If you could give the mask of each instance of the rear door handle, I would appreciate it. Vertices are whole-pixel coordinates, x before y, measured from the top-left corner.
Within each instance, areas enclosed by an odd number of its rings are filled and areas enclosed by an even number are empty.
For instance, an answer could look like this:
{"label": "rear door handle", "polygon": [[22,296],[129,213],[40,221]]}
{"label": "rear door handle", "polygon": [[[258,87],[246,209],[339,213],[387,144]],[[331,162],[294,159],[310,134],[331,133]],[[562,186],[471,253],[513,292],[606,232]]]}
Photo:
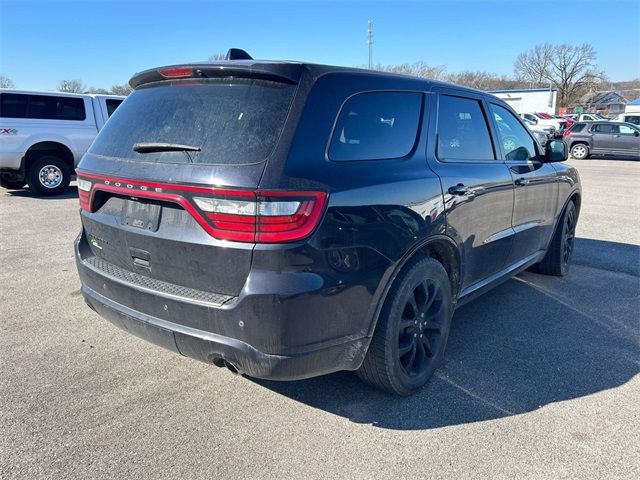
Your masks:
{"label": "rear door handle", "polygon": [[449,187],[448,190],[449,194],[453,195],[457,195],[461,196],[465,195],[469,193],[469,187],[466,186],[460,183],[459,184]]}
{"label": "rear door handle", "polygon": [[529,184],[530,182],[531,181],[525,178],[519,178],[515,180],[515,184],[518,186],[525,186]]}

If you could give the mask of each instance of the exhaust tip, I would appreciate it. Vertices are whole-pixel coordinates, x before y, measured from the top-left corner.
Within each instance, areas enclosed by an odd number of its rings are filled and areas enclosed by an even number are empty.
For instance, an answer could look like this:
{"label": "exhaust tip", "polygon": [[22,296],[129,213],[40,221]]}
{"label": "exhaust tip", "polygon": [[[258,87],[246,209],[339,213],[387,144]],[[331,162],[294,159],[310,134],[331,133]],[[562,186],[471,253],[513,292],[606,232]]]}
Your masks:
{"label": "exhaust tip", "polygon": [[241,375],[241,373],[239,369],[233,364],[230,362],[226,360],[224,360],[224,366],[232,373],[236,375]]}
{"label": "exhaust tip", "polygon": [[226,368],[235,375],[242,375],[242,371],[233,363],[221,357],[217,356],[212,356],[208,358],[210,362],[217,367],[222,368]]}

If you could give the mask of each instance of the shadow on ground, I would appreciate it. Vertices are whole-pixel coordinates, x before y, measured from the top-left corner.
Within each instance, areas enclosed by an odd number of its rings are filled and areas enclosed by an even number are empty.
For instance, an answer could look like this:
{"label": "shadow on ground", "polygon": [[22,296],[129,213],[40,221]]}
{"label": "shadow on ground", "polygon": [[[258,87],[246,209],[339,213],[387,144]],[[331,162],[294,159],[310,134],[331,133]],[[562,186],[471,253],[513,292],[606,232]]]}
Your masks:
{"label": "shadow on ground", "polygon": [[33,198],[37,198],[40,200],[62,200],[74,198],[78,197],[77,187],[73,185],[68,187],[68,188],[65,192],[58,195],[48,196],[42,196],[38,194],[33,192],[29,189],[25,187],[21,189],[15,190],[6,190],[5,195],[17,197]]}
{"label": "shadow on ground", "polygon": [[566,278],[549,277],[525,272],[455,312],[446,361],[426,388],[409,398],[396,398],[363,385],[353,372],[343,372],[298,382],[277,382],[253,380],[266,388],[314,407],[348,418],[354,422],[370,424],[389,429],[427,429],[492,419],[533,411],[545,405],[588,395],[624,384],[639,372],[638,324],[640,279],[640,247],[632,245],[577,238],[574,265]]}

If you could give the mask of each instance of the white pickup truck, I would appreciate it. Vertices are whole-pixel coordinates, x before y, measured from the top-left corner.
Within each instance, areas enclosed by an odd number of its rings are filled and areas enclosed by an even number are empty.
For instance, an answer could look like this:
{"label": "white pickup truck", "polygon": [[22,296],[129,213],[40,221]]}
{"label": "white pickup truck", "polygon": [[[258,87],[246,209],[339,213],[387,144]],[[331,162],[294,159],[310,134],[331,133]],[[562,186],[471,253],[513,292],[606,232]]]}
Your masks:
{"label": "white pickup truck", "polygon": [[521,117],[529,121],[534,125],[543,126],[550,126],[554,127],[555,131],[555,137],[562,136],[562,132],[567,128],[567,121],[562,119],[552,118],[547,118],[539,113],[531,112],[526,113],[520,113]]}
{"label": "white pickup truck", "polygon": [[77,164],[109,117],[125,98],[118,96],[41,92],[0,89],[0,186],[9,189],[18,189],[27,184],[34,193],[42,195],[54,195],[64,192],[68,186]]}

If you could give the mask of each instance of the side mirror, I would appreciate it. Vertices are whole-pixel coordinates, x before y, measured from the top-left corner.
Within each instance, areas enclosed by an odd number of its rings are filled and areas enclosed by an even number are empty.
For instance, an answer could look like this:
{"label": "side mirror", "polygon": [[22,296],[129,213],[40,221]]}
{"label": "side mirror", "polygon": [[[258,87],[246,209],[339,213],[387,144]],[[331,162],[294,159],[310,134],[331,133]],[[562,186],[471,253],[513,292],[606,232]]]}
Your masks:
{"label": "side mirror", "polygon": [[636,137],[640,136],[640,132],[636,130],[634,130],[634,136],[636,136]]}
{"label": "side mirror", "polygon": [[545,148],[545,154],[544,163],[560,162],[567,160],[568,156],[568,152],[566,144],[562,141],[556,140],[551,140],[546,143]]}

